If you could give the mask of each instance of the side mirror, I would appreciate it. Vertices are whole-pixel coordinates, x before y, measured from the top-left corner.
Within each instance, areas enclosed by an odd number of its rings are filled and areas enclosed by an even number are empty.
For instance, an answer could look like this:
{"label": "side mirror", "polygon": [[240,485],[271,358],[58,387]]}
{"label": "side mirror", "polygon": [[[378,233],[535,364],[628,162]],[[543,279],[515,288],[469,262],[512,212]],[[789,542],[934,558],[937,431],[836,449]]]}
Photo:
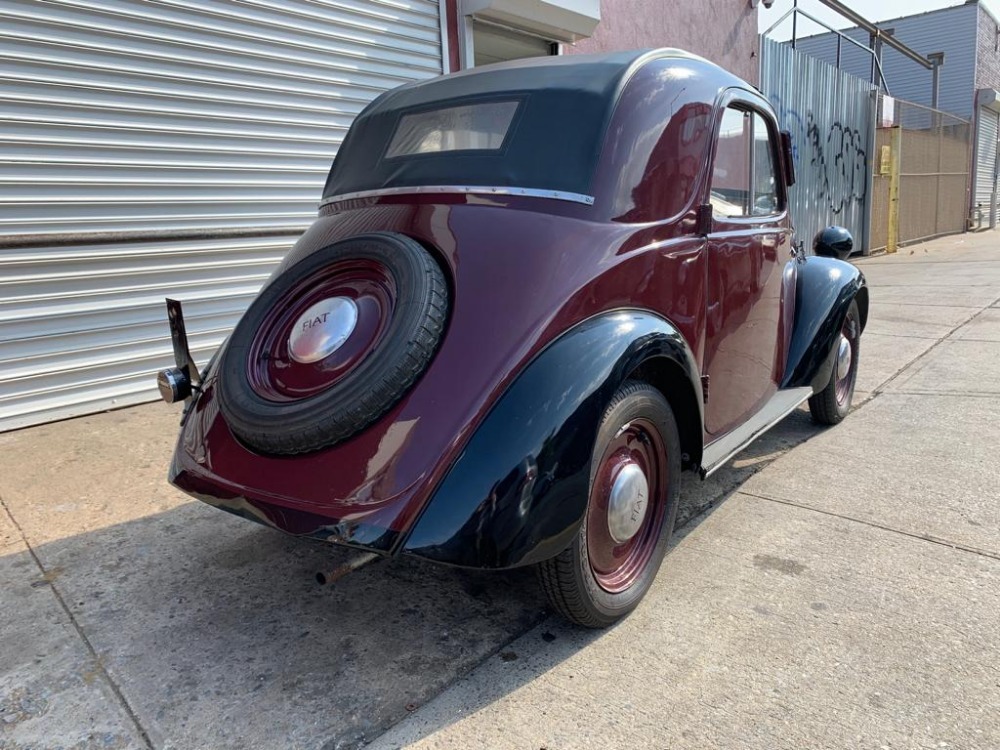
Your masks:
{"label": "side mirror", "polygon": [[854,247],[853,237],[847,229],[837,226],[831,226],[818,233],[814,239],[813,248],[816,256],[830,257],[845,260],[851,255]]}
{"label": "side mirror", "polygon": [[781,131],[780,138],[783,156],[784,174],[785,183],[787,187],[793,186],[796,182],[794,163],[794,153],[790,131]]}

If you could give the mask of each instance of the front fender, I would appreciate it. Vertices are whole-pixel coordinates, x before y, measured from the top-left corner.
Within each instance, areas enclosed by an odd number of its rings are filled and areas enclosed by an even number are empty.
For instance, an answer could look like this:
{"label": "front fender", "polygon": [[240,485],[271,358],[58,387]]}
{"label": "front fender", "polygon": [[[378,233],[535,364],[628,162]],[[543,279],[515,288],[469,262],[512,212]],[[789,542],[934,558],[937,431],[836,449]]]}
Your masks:
{"label": "front fender", "polygon": [[521,373],[487,416],[430,500],[405,543],[405,552],[443,563],[475,568],[510,568],[531,564],[557,555],[568,546],[579,528],[587,503],[592,450],[602,414],[613,394],[638,366],[655,358],[666,358],[678,365],[691,383],[691,394],[700,394],[699,372],[694,357],[679,331],[667,321],[645,311],[627,310],[607,313],[582,322],[547,347]]}
{"label": "front fender", "polygon": [[849,263],[828,257],[810,256],[799,262],[796,271],[796,289],[794,323],[782,388],[811,387],[817,393],[828,383],[834,362],[833,353],[838,336],[852,299],[859,298],[862,329],[867,319],[867,290],[865,278],[859,269]]}

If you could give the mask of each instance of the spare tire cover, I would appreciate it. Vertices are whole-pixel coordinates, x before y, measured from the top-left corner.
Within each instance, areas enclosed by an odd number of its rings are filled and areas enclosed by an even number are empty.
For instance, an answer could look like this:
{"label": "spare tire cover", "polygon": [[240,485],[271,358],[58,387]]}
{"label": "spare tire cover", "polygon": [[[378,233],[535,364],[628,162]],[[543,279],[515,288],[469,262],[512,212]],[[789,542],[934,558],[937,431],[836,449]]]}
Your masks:
{"label": "spare tire cover", "polygon": [[270,454],[297,454],[329,447],[352,436],[382,417],[411,387],[430,362],[443,335],[449,307],[447,283],[442,269],[426,249],[410,238],[395,233],[372,233],[343,240],[317,251],[280,274],[257,297],[237,325],[221,357],[217,386],[221,412],[234,434],[251,449]]}

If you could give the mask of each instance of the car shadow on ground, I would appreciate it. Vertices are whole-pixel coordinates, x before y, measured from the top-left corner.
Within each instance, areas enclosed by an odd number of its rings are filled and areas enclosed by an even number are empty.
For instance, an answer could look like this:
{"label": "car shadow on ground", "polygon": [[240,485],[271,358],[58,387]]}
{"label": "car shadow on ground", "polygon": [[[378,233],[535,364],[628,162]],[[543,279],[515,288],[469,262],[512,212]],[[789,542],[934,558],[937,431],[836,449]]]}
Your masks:
{"label": "car shadow on ground", "polygon": [[[547,617],[544,598],[531,570],[485,573],[449,569],[410,558],[375,563],[324,589],[315,582],[314,574],[344,562],[353,552],[286,536],[192,501],[155,515],[43,544],[35,549],[48,575],[39,574],[38,591],[54,586],[95,648],[103,668],[117,684],[155,745],[230,747],[357,747],[374,738]],[[820,432],[800,410],[707,481],[685,479],[679,520],[691,528],[744,480],[786,450]],[[550,621],[545,624],[561,634],[550,652],[557,662],[602,635]],[[544,663],[522,670],[525,682],[547,668]]]}

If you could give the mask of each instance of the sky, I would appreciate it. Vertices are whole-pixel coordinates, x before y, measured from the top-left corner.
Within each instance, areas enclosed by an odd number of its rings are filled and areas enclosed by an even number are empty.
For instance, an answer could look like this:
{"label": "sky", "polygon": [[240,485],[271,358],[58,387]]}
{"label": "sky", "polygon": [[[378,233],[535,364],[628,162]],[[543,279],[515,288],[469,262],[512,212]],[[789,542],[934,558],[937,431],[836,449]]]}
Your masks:
{"label": "sky", "polygon": [[[844,4],[871,21],[878,21],[921,13],[939,8],[963,4],[964,0],[841,0]],[[844,28],[853,25],[825,6],[818,0],[799,0],[799,8],[825,21],[835,28]],[[759,6],[759,29],[762,33],[779,20],[779,18],[793,6],[793,0],[775,0],[774,5],[769,9],[764,8],[763,3]],[[798,32],[800,36],[820,33],[826,30],[799,16]],[[791,38],[791,18],[784,21],[772,34],[773,39],[784,40]],[[1000,17],[1000,0],[984,0],[984,4],[995,16]]]}

